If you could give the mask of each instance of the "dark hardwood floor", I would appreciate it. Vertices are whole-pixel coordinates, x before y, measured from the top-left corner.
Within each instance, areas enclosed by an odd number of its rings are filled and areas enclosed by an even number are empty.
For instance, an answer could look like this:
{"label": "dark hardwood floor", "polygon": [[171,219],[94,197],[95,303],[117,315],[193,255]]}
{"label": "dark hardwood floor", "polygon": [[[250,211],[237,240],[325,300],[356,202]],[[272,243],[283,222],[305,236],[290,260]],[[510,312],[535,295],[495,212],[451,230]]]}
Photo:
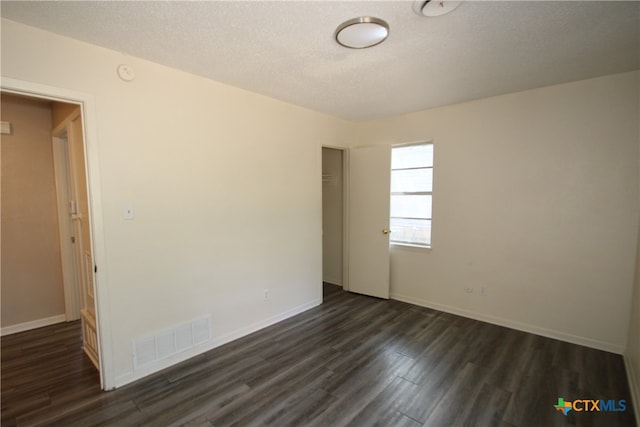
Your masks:
{"label": "dark hardwood floor", "polygon": [[[77,322],[51,326],[2,338],[1,373],[2,426],[25,425],[84,426],[106,425],[191,426],[312,426],[549,426],[635,426],[623,361],[621,356],[394,301],[385,301],[345,292],[336,286],[324,285],[325,304],[112,392],[100,392],[98,375],[80,350],[80,328]],[[560,396],[568,401],[580,399],[626,399],[626,412],[569,412],[567,417],[553,408]]]}

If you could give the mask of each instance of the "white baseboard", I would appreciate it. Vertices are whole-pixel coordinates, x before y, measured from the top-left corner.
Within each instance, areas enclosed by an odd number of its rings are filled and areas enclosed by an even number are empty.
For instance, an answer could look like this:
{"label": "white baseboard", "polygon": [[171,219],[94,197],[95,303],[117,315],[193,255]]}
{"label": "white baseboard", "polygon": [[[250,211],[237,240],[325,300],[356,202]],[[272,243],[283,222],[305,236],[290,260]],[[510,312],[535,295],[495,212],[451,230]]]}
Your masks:
{"label": "white baseboard", "polygon": [[59,315],[18,324],[0,328],[0,336],[4,336],[34,329],[59,323],[65,322],[66,318],[64,314]]}
{"label": "white baseboard", "polygon": [[629,363],[626,355],[623,356],[627,375],[627,378],[631,394],[632,404],[634,411],[636,422],[640,423],[640,373],[635,371],[633,365]]}
{"label": "white baseboard", "polygon": [[389,298],[433,309],[501,326],[534,334],[567,342],[623,355],[624,351],[624,347],[614,343],[596,340],[589,338],[566,333],[561,331],[553,330],[485,314],[452,306],[445,305],[429,301],[403,295],[392,293]]}
{"label": "white baseboard", "polygon": [[149,375],[196,356],[210,350],[267,327],[308,310],[322,304],[322,298],[320,298],[273,316],[247,326],[228,333],[185,351],[170,357],[151,364],[141,369],[118,376],[115,380],[115,388],[121,387]]}

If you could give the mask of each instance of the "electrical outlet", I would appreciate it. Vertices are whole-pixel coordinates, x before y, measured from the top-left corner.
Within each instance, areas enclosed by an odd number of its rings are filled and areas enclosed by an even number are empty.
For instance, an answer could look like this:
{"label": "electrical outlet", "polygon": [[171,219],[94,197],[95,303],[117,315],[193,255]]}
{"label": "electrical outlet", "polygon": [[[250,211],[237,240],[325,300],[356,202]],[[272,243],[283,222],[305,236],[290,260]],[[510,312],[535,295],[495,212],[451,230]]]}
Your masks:
{"label": "electrical outlet", "polygon": [[269,297],[269,289],[264,289],[263,293],[264,297],[264,301],[268,301]]}
{"label": "electrical outlet", "polygon": [[487,296],[489,295],[489,291],[488,286],[482,286],[480,290],[480,295],[483,296]]}
{"label": "electrical outlet", "polygon": [[473,287],[465,287],[464,290],[465,292],[470,294],[473,293],[474,289]]}

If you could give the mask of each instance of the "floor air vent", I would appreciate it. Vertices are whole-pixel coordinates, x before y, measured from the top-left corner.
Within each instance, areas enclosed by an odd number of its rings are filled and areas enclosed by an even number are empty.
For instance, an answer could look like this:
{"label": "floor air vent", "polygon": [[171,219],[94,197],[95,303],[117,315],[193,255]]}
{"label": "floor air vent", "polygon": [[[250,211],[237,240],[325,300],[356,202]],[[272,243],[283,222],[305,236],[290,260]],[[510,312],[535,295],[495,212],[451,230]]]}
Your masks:
{"label": "floor air vent", "polygon": [[210,339],[210,316],[206,316],[178,325],[171,329],[164,330],[152,335],[135,339],[133,343],[134,369],[137,369],[146,365],[169,357],[173,355],[187,350],[199,344],[206,342]]}

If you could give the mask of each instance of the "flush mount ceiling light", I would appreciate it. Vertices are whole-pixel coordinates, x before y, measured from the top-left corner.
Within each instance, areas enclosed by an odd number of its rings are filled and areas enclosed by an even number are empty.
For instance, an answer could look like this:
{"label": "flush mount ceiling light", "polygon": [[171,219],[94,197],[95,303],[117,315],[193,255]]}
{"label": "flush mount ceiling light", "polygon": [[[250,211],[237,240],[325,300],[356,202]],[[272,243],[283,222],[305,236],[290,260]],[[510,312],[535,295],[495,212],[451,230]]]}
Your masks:
{"label": "flush mount ceiling light", "polygon": [[452,11],[458,7],[463,1],[443,0],[418,0],[413,3],[413,9],[418,15],[430,17],[435,17],[443,15],[448,13]]}
{"label": "flush mount ceiling light", "polygon": [[381,43],[389,36],[389,25],[383,20],[378,18],[365,16],[352,19],[344,22],[336,29],[335,36],[336,41],[341,45],[348,48],[361,49],[371,47]]}

